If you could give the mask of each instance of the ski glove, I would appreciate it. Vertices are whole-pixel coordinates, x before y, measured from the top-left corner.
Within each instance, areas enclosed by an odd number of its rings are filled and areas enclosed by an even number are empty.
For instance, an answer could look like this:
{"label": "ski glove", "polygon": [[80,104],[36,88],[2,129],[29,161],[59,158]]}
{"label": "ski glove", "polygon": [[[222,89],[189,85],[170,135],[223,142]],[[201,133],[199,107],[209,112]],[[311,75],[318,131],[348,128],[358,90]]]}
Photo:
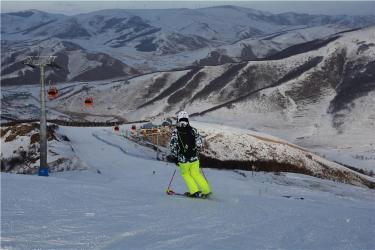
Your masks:
{"label": "ski glove", "polygon": [[167,159],[169,163],[170,162],[173,163],[178,164],[178,157],[177,157],[173,155],[168,155]]}

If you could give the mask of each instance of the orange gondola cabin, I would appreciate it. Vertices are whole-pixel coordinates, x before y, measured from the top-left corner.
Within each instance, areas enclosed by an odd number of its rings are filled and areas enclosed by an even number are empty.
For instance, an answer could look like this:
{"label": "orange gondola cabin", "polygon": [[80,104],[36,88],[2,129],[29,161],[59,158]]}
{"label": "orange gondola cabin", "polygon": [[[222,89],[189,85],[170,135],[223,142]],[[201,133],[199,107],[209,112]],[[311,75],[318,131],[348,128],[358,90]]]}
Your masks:
{"label": "orange gondola cabin", "polygon": [[48,99],[51,100],[55,99],[58,95],[58,91],[56,87],[50,86],[47,93],[48,95]]}
{"label": "orange gondola cabin", "polygon": [[87,107],[92,107],[93,105],[93,98],[91,97],[87,97],[86,99],[85,97],[84,105]]}

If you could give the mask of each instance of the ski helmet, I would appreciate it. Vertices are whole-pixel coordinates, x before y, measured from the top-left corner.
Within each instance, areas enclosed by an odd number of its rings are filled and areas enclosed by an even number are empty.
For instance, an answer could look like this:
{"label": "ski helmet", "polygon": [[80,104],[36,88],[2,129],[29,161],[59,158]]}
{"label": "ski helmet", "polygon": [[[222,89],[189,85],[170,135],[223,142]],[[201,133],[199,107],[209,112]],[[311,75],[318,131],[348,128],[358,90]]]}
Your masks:
{"label": "ski helmet", "polygon": [[178,122],[182,119],[184,118],[188,120],[189,118],[189,116],[187,112],[185,111],[180,111],[177,116],[177,120]]}
{"label": "ski helmet", "polygon": [[185,111],[180,111],[177,116],[177,126],[180,127],[187,127],[189,123],[189,117],[187,112]]}

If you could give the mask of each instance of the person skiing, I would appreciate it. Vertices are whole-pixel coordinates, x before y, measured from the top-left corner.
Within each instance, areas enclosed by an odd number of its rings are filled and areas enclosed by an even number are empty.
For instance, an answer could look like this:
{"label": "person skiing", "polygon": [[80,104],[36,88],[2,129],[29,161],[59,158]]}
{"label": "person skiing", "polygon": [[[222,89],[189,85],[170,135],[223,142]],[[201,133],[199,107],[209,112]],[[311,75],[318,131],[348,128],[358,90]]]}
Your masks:
{"label": "person skiing", "polygon": [[190,197],[198,197],[207,198],[211,193],[210,187],[207,181],[200,172],[199,152],[202,147],[202,138],[196,129],[190,126],[188,113],[185,111],[180,111],[177,116],[177,124],[176,129],[173,130],[171,137],[170,144],[171,152],[177,165],[180,169],[180,173],[189,191],[184,194]]}

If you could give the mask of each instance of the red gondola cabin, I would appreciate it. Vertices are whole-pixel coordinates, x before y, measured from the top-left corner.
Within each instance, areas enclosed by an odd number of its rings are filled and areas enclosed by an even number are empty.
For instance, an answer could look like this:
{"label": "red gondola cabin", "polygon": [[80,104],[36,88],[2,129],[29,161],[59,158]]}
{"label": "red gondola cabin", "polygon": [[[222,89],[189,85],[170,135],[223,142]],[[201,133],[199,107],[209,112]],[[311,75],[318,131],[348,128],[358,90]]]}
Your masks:
{"label": "red gondola cabin", "polygon": [[49,88],[47,94],[48,92],[48,99],[51,100],[55,99],[58,95],[58,91],[56,87],[51,87]]}
{"label": "red gondola cabin", "polygon": [[93,98],[91,97],[87,97],[84,102],[84,105],[87,107],[92,107],[93,105]]}

